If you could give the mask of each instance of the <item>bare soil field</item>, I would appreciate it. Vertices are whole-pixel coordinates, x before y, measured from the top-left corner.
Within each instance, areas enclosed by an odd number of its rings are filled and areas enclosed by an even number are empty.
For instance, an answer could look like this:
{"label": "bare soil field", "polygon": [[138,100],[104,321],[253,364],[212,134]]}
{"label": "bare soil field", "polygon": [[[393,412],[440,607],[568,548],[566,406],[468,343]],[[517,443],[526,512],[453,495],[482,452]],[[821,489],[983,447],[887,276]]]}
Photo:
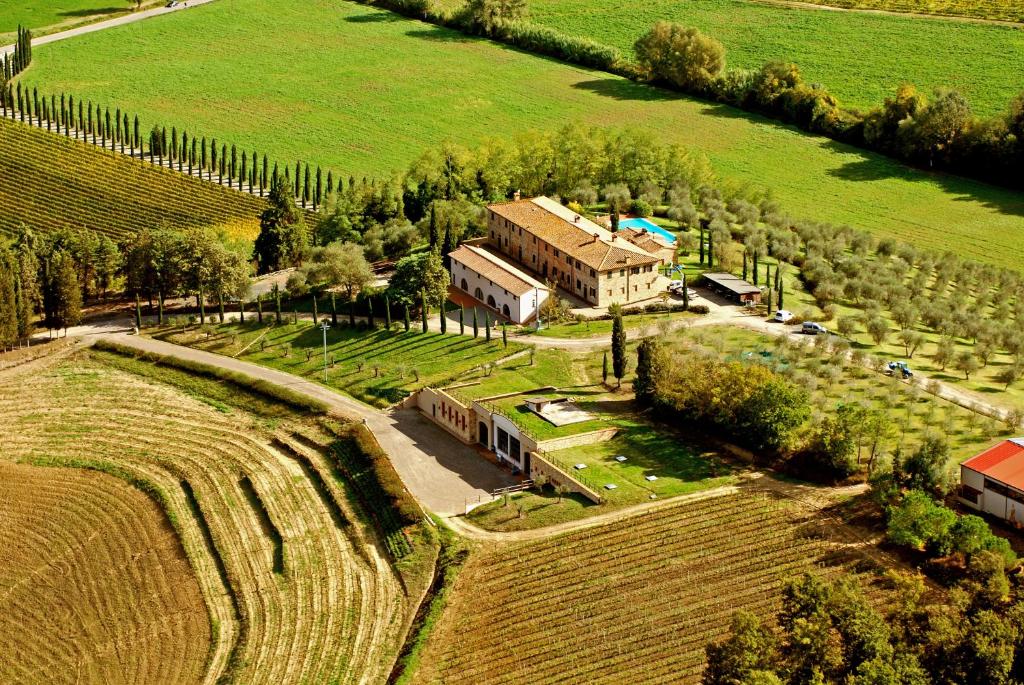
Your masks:
{"label": "bare soil field", "polygon": [[417,679],[425,683],[698,683],[704,666],[705,644],[725,635],[731,615],[740,608],[766,617],[779,608],[783,580],[805,573],[859,575],[872,602],[884,602],[885,594],[876,572],[884,569],[887,562],[849,530],[812,507],[782,497],[773,490],[752,485],[735,493],[683,503],[600,526],[537,541],[486,545],[472,555],[457,580],[445,614],[428,643]]}
{"label": "bare soil field", "polygon": [[2,683],[196,683],[202,678],[210,646],[210,621],[199,585],[167,516],[153,500],[124,481],[104,474],[74,469],[51,469],[0,461],[0,538],[5,548],[0,560],[0,677]]}
{"label": "bare soil field", "polygon": [[[3,460],[107,470],[145,487],[165,506],[198,579],[214,638],[201,680],[249,683],[382,682],[389,673],[408,619],[407,598],[400,579],[375,544],[334,478],[324,456],[311,441],[296,441],[294,431],[315,431],[309,421],[250,395],[234,403],[232,395],[211,396],[196,377],[167,369],[146,378],[144,363],[88,351],[62,360],[41,360],[0,373],[0,430],[5,436]],[[26,633],[25,639],[38,644],[42,635]],[[172,375],[184,376],[176,386]],[[128,548],[132,555],[146,550]]]}

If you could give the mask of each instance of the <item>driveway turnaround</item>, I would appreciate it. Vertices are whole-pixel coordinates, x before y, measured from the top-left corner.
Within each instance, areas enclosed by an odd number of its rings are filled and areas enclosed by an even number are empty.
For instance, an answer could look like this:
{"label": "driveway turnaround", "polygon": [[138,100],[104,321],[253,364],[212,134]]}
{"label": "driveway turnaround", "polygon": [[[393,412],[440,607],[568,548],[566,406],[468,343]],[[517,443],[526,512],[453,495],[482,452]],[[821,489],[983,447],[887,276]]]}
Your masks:
{"label": "driveway turnaround", "polygon": [[472,448],[463,444],[412,409],[383,412],[319,384],[294,375],[220,355],[149,338],[114,332],[100,337],[141,351],[198,362],[240,373],[278,385],[327,403],[331,411],[351,420],[364,422],[388,456],[405,485],[427,510],[445,518],[464,514],[470,504],[489,501],[492,490],[518,482],[508,472],[483,458]]}

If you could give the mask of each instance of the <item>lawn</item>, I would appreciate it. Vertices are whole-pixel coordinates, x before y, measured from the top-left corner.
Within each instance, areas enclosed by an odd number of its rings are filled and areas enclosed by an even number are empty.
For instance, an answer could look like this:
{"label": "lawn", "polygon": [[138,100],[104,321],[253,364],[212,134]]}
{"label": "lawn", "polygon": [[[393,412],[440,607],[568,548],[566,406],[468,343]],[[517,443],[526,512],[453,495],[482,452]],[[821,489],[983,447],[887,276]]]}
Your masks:
{"label": "lawn", "polygon": [[334,170],[342,176],[381,175],[403,169],[424,150],[449,139],[466,144],[579,121],[597,125],[640,126],[655,136],[707,155],[720,175],[734,186],[768,187],[793,215],[852,225],[936,248],[947,248],[1001,264],[1017,266],[1024,257],[1024,198],[1019,194],[959,178],[916,171],[877,156],[731,109],[546,59],[353,3],[322,0],[221,0],[202,7],[37,48],[25,80],[45,92],[68,92],[139,114],[146,131],[155,121],[264,152],[288,164],[299,158]]}
{"label": "lawn", "polygon": [[[526,330],[532,335],[562,339],[600,337],[610,335],[612,328],[612,319],[594,320],[575,321],[546,325],[540,331]],[[695,318],[696,315],[682,312],[669,313],[627,315],[622,318],[627,330],[643,329],[656,330],[662,322],[675,323],[684,318]]]}
{"label": "lawn", "polygon": [[[375,331],[339,326],[328,331],[328,386],[375,406],[382,407],[397,402],[416,389],[458,378],[475,367],[499,359],[522,349],[521,344],[511,343],[506,350],[499,340],[487,342],[466,337],[436,333]],[[309,322],[276,326],[250,324],[231,323],[205,329],[165,329],[156,335],[173,342],[236,357],[317,381],[323,381],[323,333]]]}
{"label": "lawn", "polygon": [[913,82],[926,93],[939,86],[955,87],[967,96],[978,114],[989,115],[1005,111],[1010,99],[1023,89],[1019,75],[1024,69],[1024,27],[987,24],[935,18],[912,17],[787,7],[746,0],[651,0],[625,5],[614,0],[531,0],[531,18],[538,23],[618,47],[631,56],[633,43],[658,20],[670,20],[697,27],[723,42],[729,66],[754,69],[773,59],[796,62],[808,82],[823,84],[846,105],[863,108],[879,105],[902,82]]}
{"label": "lawn", "polygon": [[[624,416],[610,422],[620,428],[620,433],[610,441],[550,452],[545,455],[601,493],[607,501],[601,505],[595,505],[584,498],[573,495],[560,498],[550,489],[519,493],[472,510],[468,517],[475,524],[490,530],[511,531],[539,528],[661,498],[684,495],[736,482],[736,468],[713,450],[628,416]],[[616,489],[606,490],[604,484],[616,484]],[[573,469],[575,464],[586,464],[586,469]],[[626,462],[615,461],[616,456],[626,456]],[[645,479],[650,475],[658,477],[654,482]]]}
{"label": "lawn", "polygon": [[[36,36],[127,13],[134,9],[135,3],[124,0],[42,0],[35,1],[24,0],[0,0],[0,44],[5,44],[14,38],[16,30],[19,25],[32,29]],[[163,0],[142,0],[143,7],[154,6],[164,4]]]}

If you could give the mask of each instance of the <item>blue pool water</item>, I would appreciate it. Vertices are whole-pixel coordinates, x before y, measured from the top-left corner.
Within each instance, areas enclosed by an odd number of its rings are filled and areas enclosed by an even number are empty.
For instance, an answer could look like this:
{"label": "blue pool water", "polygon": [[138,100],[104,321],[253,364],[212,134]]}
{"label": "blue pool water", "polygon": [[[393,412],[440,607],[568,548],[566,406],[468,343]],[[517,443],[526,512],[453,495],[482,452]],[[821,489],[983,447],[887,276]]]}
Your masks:
{"label": "blue pool water", "polygon": [[645,218],[630,218],[621,220],[619,224],[620,228],[645,229],[663,238],[671,244],[676,242],[676,236],[669,231],[664,229]]}

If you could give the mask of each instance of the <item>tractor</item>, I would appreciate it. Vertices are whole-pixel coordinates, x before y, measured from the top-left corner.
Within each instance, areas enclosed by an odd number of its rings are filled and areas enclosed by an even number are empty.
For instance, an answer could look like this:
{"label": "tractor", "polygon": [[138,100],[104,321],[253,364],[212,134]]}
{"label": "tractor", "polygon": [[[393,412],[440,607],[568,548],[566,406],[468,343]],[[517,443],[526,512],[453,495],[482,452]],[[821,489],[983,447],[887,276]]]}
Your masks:
{"label": "tractor", "polygon": [[902,379],[909,379],[913,377],[913,373],[906,362],[900,361],[891,361],[886,366],[886,375],[894,375],[899,374]]}

